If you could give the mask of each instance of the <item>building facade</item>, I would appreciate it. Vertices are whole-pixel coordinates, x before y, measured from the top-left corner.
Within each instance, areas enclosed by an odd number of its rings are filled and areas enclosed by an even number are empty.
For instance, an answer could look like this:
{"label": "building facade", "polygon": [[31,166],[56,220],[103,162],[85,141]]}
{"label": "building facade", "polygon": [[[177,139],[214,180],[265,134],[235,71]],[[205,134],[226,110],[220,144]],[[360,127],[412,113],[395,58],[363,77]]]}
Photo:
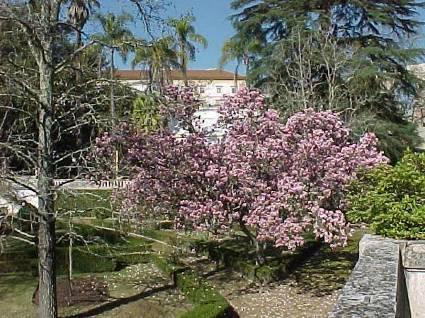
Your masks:
{"label": "building facade", "polygon": [[[246,81],[245,76],[235,74],[231,72],[217,69],[208,69],[206,70],[188,70],[187,75],[189,86],[194,87],[205,107],[215,107],[222,103],[224,96],[235,94],[238,89],[246,86]],[[147,71],[133,70],[119,70],[115,72],[116,78],[131,87],[144,92],[149,86],[149,77]],[[184,86],[184,78],[182,72],[177,70],[172,70],[166,74],[164,81],[169,84],[177,86]]]}

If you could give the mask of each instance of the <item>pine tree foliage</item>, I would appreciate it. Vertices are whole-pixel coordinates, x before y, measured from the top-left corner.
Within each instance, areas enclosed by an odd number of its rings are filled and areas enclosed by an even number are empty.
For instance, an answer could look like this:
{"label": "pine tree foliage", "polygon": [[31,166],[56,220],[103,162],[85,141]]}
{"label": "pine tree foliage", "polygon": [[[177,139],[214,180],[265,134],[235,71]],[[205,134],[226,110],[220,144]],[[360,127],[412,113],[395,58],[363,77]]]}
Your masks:
{"label": "pine tree foliage", "polygon": [[[425,6],[423,2],[404,0],[397,1],[387,0],[374,1],[320,0],[311,1],[303,0],[234,0],[231,7],[237,11],[231,18],[237,32],[233,38],[243,43],[257,43],[254,50],[249,51],[250,63],[248,78],[252,85],[263,88],[288,117],[298,110],[315,105],[318,110],[329,109],[339,112],[345,120],[350,121],[356,117],[371,114],[387,125],[398,125],[398,131],[416,134],[407,124],[404,119],[410,101],[418,96],[418,92],[422,87],[422,82],[406,69],[408,65],[417,63],[424,55],[423,49],[407,47],[405,43],[416,36],[422,24],[418,19],[418,11]],[[402,143],[414,147],[413,137],[401,133]],[[396,140],[385,140],[386,144],[395,144]],[[391,139],[395,135],[387,134],[382,138]],[[368,126],[371,131],[376,128]]]}

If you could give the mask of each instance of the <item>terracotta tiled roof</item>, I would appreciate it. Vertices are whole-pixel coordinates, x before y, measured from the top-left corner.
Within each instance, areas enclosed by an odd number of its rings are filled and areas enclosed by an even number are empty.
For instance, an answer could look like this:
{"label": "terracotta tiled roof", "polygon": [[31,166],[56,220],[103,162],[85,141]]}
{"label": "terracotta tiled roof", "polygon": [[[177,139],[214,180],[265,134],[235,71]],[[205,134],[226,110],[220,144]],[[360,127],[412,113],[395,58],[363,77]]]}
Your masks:
{"label": "terracotta tiled roof", "polygon": [[[188,70],[187,75],[189,80],[234,80],[234,73],[227,71],[215,69],[209,70]],[[139,70],[118,70],[114,73],[117,79],[126,80],[134,80],[147,79],[148,77],[147,72]],[[172,70],[169,77],[173,80],[183,80],[183,76],[181,71],[176,70]],[[238,79],[245,80],[245,75],[238,75]]]}

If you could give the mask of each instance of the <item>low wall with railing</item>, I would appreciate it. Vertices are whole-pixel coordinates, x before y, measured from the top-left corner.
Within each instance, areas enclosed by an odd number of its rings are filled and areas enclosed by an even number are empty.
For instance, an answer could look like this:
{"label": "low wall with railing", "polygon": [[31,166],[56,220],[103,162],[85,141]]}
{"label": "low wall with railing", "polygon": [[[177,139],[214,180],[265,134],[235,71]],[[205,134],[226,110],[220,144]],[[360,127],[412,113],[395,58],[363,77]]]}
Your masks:
{"label": "low wall with railing", "polygon": [[83,180],[61,179],[55,179],[53,184],[57,187],[72,189],[107,189],[126,188],[130,181],[125,179],[105,180],[95,181],[97,182],[87,180]]}
{"label": "low wall with railing", "polygon": [[[54,185],[59,188],[72,189],[106,189],[123,188],[127,187],[130,181],[126,179],[120,179],[93,181],[81,179],[54,179]],[[37,184],[37,178],[34,176],[21,176],[15,179],[19,182],[14,184],[14,187],[20,188],[24,188],[25,185],[31,187],[35,188]]]}

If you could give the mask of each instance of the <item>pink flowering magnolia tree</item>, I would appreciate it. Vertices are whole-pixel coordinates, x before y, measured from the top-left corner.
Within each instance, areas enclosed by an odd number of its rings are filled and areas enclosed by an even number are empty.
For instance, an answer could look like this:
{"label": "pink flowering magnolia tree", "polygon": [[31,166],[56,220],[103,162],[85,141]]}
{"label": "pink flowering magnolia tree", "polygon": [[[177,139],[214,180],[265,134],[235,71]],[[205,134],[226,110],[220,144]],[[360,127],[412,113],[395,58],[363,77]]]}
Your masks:
{"label": "pink flowering magnolia tree", "polygon": [[137,212],[137,206],[141,203],[157,213],[170,213],[175,219],[177,227],[216,232],[225,232],[235,226],[244,232],[253,243],[271,242],[276,246],[294,250],[304,244],[306,233],[314,233],[315,237],[335,247],[346,244],[349,228],[344,213],[346,186],[354,178],[358,169],[368,169],[388,161],[376,147],[377,141],[374,135],[366,134],[357,143],[351,139],[350,132],[336,114],[329,112],[317,112],[309,110],[295,114],[283,124],[276,111],[266,107],[264,96],[257,91],[242,89],[234,96],[228,98],[219,110],[220,114],[219,126],[226,132],[218,142],[210,142],[206,133],[199,129],[192,129],[183,137],[177,137],[165,129],[146,135],[128,136],[132,139],[127,152],[127,162],[132,168],[131,183],[123,195],[123,210]]}

